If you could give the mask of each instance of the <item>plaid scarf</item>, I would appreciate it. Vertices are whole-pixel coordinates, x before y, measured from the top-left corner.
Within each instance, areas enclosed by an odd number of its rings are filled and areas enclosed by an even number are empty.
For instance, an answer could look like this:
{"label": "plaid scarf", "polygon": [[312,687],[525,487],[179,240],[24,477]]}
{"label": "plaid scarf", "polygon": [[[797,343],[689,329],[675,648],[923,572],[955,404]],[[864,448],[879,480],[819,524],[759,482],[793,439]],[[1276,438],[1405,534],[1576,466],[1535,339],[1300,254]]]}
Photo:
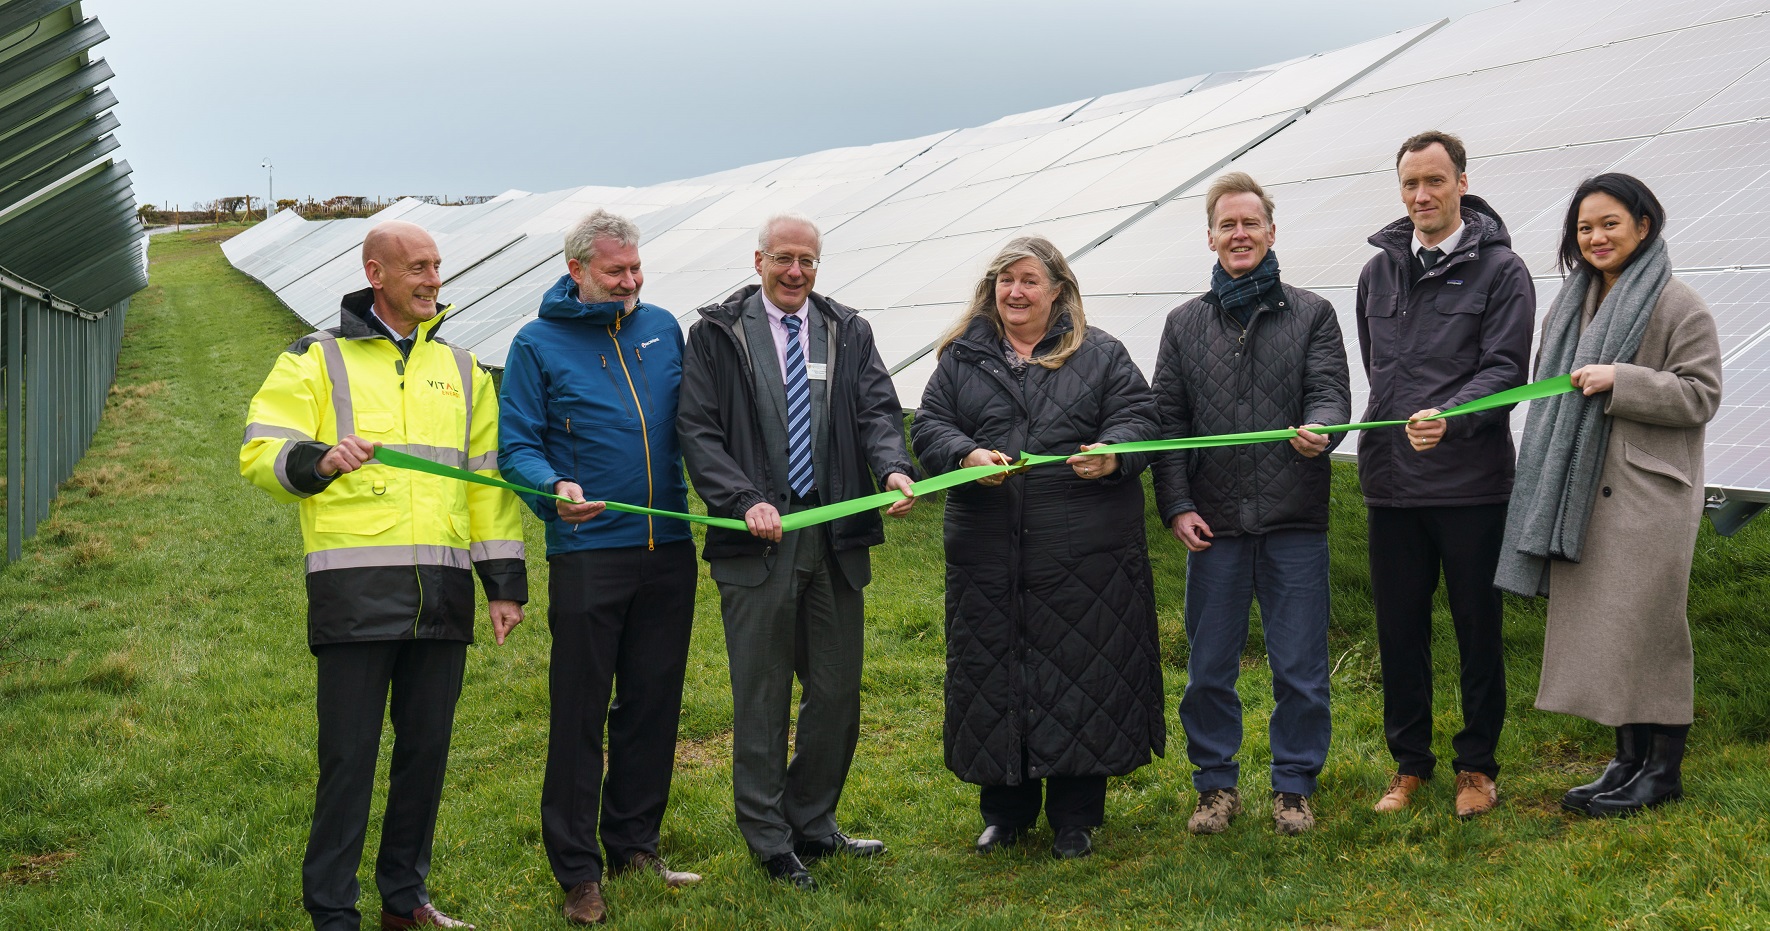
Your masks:
{"label": "plaid scarf", "polygon": [[1258,266],[1240,278],[1232,278],[1220,263],[1212,265],[1212,289],[1217,296],[1220,306],[1229,311],[1245,325],[1262,298],[1278,284],[1280,276],[1278,259],[1275,251],[1268,251]]}

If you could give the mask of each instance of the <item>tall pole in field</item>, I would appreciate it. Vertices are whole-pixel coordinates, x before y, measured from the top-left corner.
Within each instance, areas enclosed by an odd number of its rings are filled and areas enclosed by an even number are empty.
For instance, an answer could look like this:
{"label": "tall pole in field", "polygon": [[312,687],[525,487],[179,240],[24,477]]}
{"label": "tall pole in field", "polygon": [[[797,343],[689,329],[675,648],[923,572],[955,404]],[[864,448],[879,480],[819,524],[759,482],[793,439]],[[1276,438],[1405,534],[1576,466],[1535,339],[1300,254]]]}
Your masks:
{"label": "tall pole in field", "polygon": [[261,164],[261,167],[267,170],[267,186],[266,219],[270,218],[275,205],[274,194],[274,170],[270,158],[266,157]]}

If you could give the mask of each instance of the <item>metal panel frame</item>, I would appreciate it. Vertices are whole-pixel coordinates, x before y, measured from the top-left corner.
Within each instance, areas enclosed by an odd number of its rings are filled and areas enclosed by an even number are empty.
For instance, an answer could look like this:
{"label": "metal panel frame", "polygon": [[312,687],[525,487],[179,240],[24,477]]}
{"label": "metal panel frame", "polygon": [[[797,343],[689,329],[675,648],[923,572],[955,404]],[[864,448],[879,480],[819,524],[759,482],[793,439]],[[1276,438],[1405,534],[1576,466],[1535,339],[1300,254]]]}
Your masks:
{"label": "metal panel frame", "polygon": [[11,98],[0,114],[0,248],[0,333],[6,413],[6,563],[22,558],[25,543],[49,513],[60,484],[71,476],[96,431],[114,377],[130,296],[147,285],[145,243],[125,162],[104,160],[117,147],[114,93],[97,85],[113,76],[108,64],[87,60],[87,51],[108,37],[97,19],[80,20],[78,5],[70,0],[18,0],[0,9],[0,36],[27,29],[33,20],[56,29],[33,45],[0,50],[0,99]]}

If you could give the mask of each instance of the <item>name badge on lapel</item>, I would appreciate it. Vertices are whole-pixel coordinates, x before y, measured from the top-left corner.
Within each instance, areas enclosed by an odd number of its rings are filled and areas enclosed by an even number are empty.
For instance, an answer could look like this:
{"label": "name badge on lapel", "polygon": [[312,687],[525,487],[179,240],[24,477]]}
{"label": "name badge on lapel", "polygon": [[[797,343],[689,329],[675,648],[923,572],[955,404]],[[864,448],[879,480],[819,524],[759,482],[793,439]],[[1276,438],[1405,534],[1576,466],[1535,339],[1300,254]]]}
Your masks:
{"label": "name badge on lapel", "polygon": [[807,375],[809,380],[826,380],[827,363],[807,363]]}

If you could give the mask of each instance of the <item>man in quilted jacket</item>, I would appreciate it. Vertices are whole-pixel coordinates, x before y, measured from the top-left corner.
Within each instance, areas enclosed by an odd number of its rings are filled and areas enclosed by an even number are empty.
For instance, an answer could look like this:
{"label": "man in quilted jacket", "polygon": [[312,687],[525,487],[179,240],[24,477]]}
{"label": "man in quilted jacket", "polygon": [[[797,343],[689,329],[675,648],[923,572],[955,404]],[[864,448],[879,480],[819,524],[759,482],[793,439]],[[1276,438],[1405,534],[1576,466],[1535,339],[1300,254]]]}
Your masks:
{"label": "man in quilted jacket", "polygon": [[1276,705],[1270,723],[1274,824],[1279,834],[1301,834],[1315,824],[1309,803],[1330,742],[1327,627],[1329,618],[1328,527],[1331,464],[1325,454],[1338,440],[1307,428],[1348,422],[1350,410],[1348,364],[1335,312],[1328,300],[1280,281],[1272,200],[1252,177],[1238,171],[1218,178],[1207,192],[1208,245],[1216,254],[1211,290],[1173,310],[1166,321],[1153,381],[1165,436],[1180,437],[1299,427],[1291,442],[1173,452],[1155,464],[1155,489],[1162,518],[1189,552],[1184,624],[1190,645],[1187,683],[1179,710],[1199,801],[1188,828],[1196,834],[1219,834],[1243,808],[1237,785],[1243,715],[1236,687],[1253,598],[1259,599]]}

